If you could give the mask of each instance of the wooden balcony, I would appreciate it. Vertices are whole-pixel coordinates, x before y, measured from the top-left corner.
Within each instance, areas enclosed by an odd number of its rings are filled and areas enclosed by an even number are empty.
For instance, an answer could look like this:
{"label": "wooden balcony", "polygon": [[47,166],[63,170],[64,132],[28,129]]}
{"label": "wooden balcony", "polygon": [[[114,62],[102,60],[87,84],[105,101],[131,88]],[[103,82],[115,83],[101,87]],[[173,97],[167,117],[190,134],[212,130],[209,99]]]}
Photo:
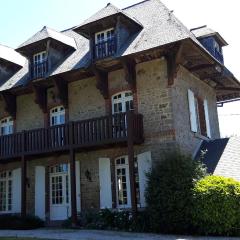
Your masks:
{"label": "wooden balcony", "polygon": [[116,46],[117,46],[116,42],[116,38],[114,37],[111,38],[105,41],[100,42],[96,44],[95,43],[94,50],[94,59],[97,60],[110,57],[114,55],[116,52]]}
{"label": "wooden balcony", "polygon": [[45,61],[38,63],[33,64],[31,67],[31,79],[37,79],[46,77],[46,76],[48,73],[48,60],[45,60]]}
{"label": "wooden balcony", "polygon": [[[143,118],[141,114],[136,114],[129,112],[91,119],[81,121],[71,122],[67,124],[60,125],[46,128],[30,130],[3,136],[0,136],[0,160],[7,159],[16,158],[29,155],[37,155],[47,153],[66,151],[70,149],[83,150],[93,148],[98,148],[106,146],[110,146],[114,144],[127,143],[128,139],[132,138],[134,143],[138,144],[143,142]],[[132,126],[132,130],[131,128],[127,126]]]}

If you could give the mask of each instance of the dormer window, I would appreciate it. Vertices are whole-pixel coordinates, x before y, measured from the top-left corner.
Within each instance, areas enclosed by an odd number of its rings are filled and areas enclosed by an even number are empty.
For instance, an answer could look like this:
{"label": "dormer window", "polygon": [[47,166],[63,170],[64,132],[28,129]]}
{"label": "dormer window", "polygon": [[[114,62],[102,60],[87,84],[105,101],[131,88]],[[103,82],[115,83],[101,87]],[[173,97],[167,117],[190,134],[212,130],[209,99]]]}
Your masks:
{"label": "dormer window", "polygon": [[95,59],[100,59],[112,56],[116,53],[116,40],[113,27],[110,29],[106,30],[95,34]]}
{"label": "dormer window", "polygon": [[33,56],[33,67],[32,72],[33,70],[33,77],[34,79],[41,78],[45,77],[48,71],[48,66],[46,50],[42,52],[38,53]]}

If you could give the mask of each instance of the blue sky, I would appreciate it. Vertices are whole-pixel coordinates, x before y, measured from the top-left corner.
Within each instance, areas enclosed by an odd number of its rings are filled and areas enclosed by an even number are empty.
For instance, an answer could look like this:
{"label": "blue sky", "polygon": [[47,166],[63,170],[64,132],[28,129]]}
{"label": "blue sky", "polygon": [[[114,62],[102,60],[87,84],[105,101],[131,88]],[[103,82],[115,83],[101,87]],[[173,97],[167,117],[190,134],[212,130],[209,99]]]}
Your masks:
{"label": "blue sky", "polygon": [[[0,38],[0,43],[15,48],[38,31],[45,25],[57,30],[61,30],[69,28],[79,24],[84,20],[106,5],[110,0],[96,0],[92,1],[80,0],[15,0],[9,0],[5,1],[1,1],[0,26],[1,31]],[[207,24],[210,27],[218,31],[230,45],[224,48],[225,64],[234,74],[240,80],[240,66],[239,62],[240,46],[240,33],[239,28],[240,16],[239,12],[240,6],[240,1],[232,0],[225,1],[213,0],[203,0],[199,1],[187,0],[163,0],[169,9],[174,10],[175,15],[189,28],[191,28]],[[222,137],[233,135],[240,135],[240,103],[227,104],[222,108],[219,109],[219,118]],[[110,2],[120,8],[139,2],[138,0],[112,0]]]}

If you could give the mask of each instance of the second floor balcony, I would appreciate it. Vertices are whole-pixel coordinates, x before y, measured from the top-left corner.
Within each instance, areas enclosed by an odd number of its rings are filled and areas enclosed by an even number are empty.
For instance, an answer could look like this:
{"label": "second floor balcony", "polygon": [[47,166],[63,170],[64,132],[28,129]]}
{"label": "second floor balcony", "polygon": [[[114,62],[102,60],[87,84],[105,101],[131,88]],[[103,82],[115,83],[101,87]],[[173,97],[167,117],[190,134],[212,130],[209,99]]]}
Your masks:
{"label": "second floor balcony", "polygon": [[130,137],[134,143],[139,144],[143,142],[143,118],[141,114],[135,114],[130,112],[128,113],[123,113],[91,119],[73,122],[69,122],[69,123],[46,128],[29,130],[4,136],[0,136],[0,160],[15,158],[25,155],[35,155],[47,153],[66,151],[72,148],[80,151],[82,150],[94,148],[99,148],[116,144],[127,143]]}
{"label": "second floor balcony", "polygon": [[112,37],[106,40],[102,41],[99,42],[94,45],[94,59],[97,60],[113,56],[114,55],[115,55],[117,47],[116,40],[115,36]]}
{"label": "second floor balcony", "polygon": [[39,62],[33,63],[31,67],[31,79],[35,79],[42,78],[46,77],[47,74],[49,69],[48,68],[48,61],[46,58],[46,60]]}

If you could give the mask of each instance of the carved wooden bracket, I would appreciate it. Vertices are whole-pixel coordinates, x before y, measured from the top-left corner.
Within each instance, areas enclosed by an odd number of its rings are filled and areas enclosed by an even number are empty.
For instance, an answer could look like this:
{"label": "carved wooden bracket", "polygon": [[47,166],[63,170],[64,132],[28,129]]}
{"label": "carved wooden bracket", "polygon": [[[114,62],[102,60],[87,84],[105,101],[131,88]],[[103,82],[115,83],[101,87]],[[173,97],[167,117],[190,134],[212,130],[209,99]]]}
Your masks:
{"label": "carved wooden bracket", "polygon": [[41,86],[38,86],[32,85],[32,87],[35,97],[35,103],[38,104],[40,108],[43,112],[43,113],[47,113],[47,89]]}
{"label": "carved wooden bracket", "polygon": [[122,64],[125,74],[125,78],[128,83],[133,91],[135,91],[136,87],[136,62],[132,59],[124,59],[120,61],[122,62]]}
{"label": "carved wooden bracket", "polygon": [[182,61],[182,54],[183,44],[179,43],[177,44],[176,44],[174,48],[169,51],[165,56],[167,61],[167,65],[168,81],[168,86],[172,86],[174,83],[174,79],[176,78],[179,67],[179,65]]}
{"label": "carved wooden bracket", "polygon": [[61,78],[57,78],[53,80],[54,86],[56,93],[57,98],[59,99],[62,105],[66,108],[68,108],[68,85],[67,81],[64,80],[66,79]]}
{"label": "carved wooden bracket", "polygon": [[97,82],[96,86],[97,88],[100,92],[104,98],[104,99],[108,99],[109,98],[108,87],[108,73],[100,70],[98,69],[94,66],[93,65],[92,70],[96,78]]}
{"label": "carved wooden bracket", "polygon": [[4,109],[14,120],[16,117],[16,96],[9,92],[5,92],[7,91],[1,93],[1,95],[2,99],[4,103]]}

